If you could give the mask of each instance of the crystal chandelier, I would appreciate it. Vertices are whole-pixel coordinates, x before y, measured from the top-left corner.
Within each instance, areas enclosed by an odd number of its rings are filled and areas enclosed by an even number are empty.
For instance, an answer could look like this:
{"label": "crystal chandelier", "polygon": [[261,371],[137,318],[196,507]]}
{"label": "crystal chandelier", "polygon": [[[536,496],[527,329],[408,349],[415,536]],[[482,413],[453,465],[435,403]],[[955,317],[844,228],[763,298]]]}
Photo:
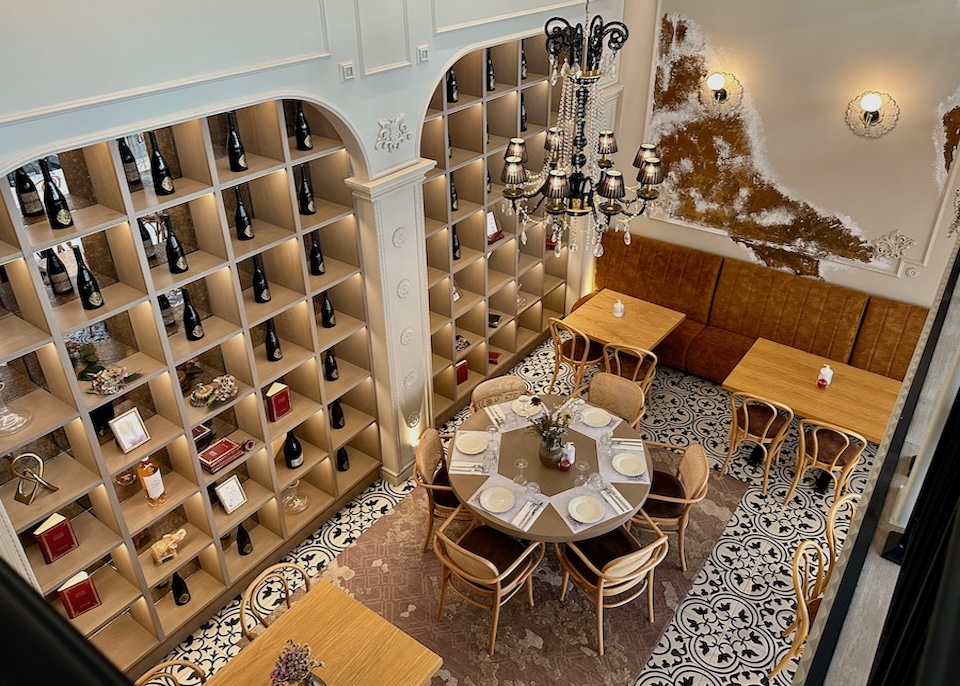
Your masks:
{"label": "crystal chandelier", "polygon": [[[614,231],[623,232],[624,243],[630,243],[629,223],[647,209],[648,203],[659,196],[658,186],[664,179],[662,166],[655,145],[642,144],[632,165],[639,169],[637,186],[626,187],[622,173],[614,168],[607,156],[618,151],[613,130],[607,129],[601,83],[605,74],[615,78],[614,57],[628,39],[628,28],[621,22],[605,23],[600,15],[590,17],[588,0],[584,22],[575,26],[560,17],[551,18],[545,25],[546,48],[549,55],[552,87],[562,78],[562,86],[557,124],[547,130],[543,168],[534,174],[525,168],[528,158],[525,139],[513,137],[505,150],[502,175],[504,212],[509,215],[516,212],[521,220],[521,243],[527,243],[527,226],[543,221],[556,255],[561,255],[563,233],[567,232],[567,243],[571,251],[577,251],[580,217],[590,226],[588,241],[596,258],[603,255],[602,238],[615,217]],[[542,220],[532,218],[542,207],[546,215]]]}

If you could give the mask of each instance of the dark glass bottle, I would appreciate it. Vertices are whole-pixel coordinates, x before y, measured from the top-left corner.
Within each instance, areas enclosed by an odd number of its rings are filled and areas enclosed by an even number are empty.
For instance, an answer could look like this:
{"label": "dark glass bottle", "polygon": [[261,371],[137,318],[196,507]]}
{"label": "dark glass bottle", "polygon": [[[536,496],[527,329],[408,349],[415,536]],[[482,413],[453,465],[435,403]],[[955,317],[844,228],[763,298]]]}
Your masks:
{"label": "dark glass bottle", "polygon": [[142,179],[138,167],[136,159],[125,138],[118,138],[117,141],[119,152],[126,180],[130,188],[137,188],[142,185]]}
{"label": "dark glass bottle", "polygon": [[47,274],[52,290],[55,295],[65,295],[74,291],[74,289],[65,266],[53,248],[49,248],[42,253],[46,259],[45,266]]}
{"label": "dark glass bottle", "polygon": [[139,218],[137,220],[139,234],[147,259],[151,262],[157,260],[156,247],[143,219]]}
{"label": "dark glass bottle", "polygon": [[182,288],[181,292],[183,299],[183,320],[185,336],[190,341],[194,341],[202,339],[205,335],[202,325],[202,321],[199,313],[193,304],[190,298],[189,292],[186,288]]}
{"label": "dark glass bottle", "polygon": [[77,266],[76,284],[83,308],[87,310],[92,310],[100,308],[105,304],[98,283],[90,270],[85,263],[79,246],[73,246],[73,250]]}
{"label": "dark glass bottle", "polygon": [[523,93],[521,93],[520,98],[520,131],[527,131],[527,112],[525,104],[525,98]]}
{"label": "dark glass bottle", "polygon": [[253,545],[249,534],[242,523],[238,525],[236,533],[236,541],[239,555],[244,556],[250,554],[253,550]]}
{"label": "dark glass bottle", "polygon": [[489,166],[486,170],[486,191],[489,195],[492,191],[492,179],[490,173]]}
{"label": "dark glass bottle", "polygon": [[346,422],[344,412],[341,406],[339,399],[335,399],[330,406],[330,421],[332,429],[340,429],[344,427]]}
{"label": "dark glass bottle", "polygon": [[168,270],[173,274],[179,274],[188,271],[189,267],[187,262],[186,255],[183,245],[173,229],[172,223],[169,215],[164,215],[163,219],[167,235],[165,245]]}
{"label": "dark glass bottle", "polygon": [[298,199],[299,211],[301,215],[311,215],[316,214],[315,201],[309,174],[309,166],[306,164],[300,166],[300,182],[298,186]]}
{"label": "dark glass bottle", "polygon": [[339,377],[338,364],[334,353],[334,349],[330,348],[326,353],[324,359],[324,376],[327,381],[336,381]]}
{"label": "dark glass bottle", "polygon": [[292,430],[287,432],[283,447],[283,452],[286,465],[288,469],[296,469],[303,465],[304,460],[302,445]]}
{"label": "dark glass bottle", "polygon": [[44,208],[35,184],[23,168],[19,168],[15,170],[14,177],[16,191],[21,212],[26,217],[41,216],[44,212]]}
{"label": "dark glass bottle", "polygon": [[496,84],[495,69],[490,48],[486,48],[486,87],[488,91],[494,91],[496,88]]}
{"label": "dark glass bottle", "polygon": [[296,102],[296,110],[294,120],[294,129],[297,149],[303,151],[312,150],[313,146],[310,128],[304,112],[302,102]]}
{"label": "dark glass bottle", "polygon": [[446,97],[448,103],[455,103],[459,101],[459,95],[458,84],[454,68],[451,66],[446,75]]}
{"label": "dark glass bottle", "polygon": [[185,581],[179,572],[174,572],[172,576],[172,588],[173,598],[176,605],[181,606],[187,604],[191,599],[191,594]]}
{"label": "dark glass bottle", "polygon": [[0,264],[0,308],[12,311],[16,311],[16,299],[5,267]]}
{"label": "dark glass bottle", "polygon": [[521,43],[520,62],[520,76],[521,80],[526,80],[528,76],[528,64],[523,45]]}
{"label": "dark glass bottle", "polygon": [[447,137],[447,155],[448,159],[452,159],[453,155],[453,151],[452,140],[450,135],[448,132]]}
{"label": "dark glass bottle", "polygon": [[449,175],[449,184],[450,206],[451,211],[455,212],[459,210],[459,198],[454,179],[452,170]]}
{"label": "dark glass bottle", "polygon": [[272,298],[270,293],[269,284],[259,254],[253,256],[253,276],[252,283],[255,302],[260,303],[268,303]]}
{"label": "dark glass bottle", "polygon": [[320,276],[325,274],[325,264],[323,255],[316,231],[311,233],[311,241],[309,253],[309,263],[311,275]]}
{"label": "dark glass bottle", "polygon": [[73,226],[73,220],[66,199],[54,181],[46,158],[39,160],[39,164],[44,181],[43,200],[47,218],[52,229],[64,229]]}
{"label": "dark glass bottle", "polygon": [[228,111],[227,116],[228,129],[226,146],[227,150],[230,170],[234,172],[240,172],[247,171],[248,165],[246,160],[244,147],[241,140],[236,121],[235,113]]}
{"label": "dark glass bottle", "polygon": [[336,318],[334,309],[326,291],[322,295],[322,301],[320,309],[321,321],[323,328],[334,328],[336,325]]}
{"label": "dark glass bottle", "polygon": [[161,318],[165,326],[170,327],[174,326],[176,322],[173,309],[166,295],[161,293],[158,297],[158,303],[161,315]]}
{"label": "dark glass bottle", "polygon": [[161,196],[169,195],[175,192],[175,188],[169,167],[159,148],[155,131],[149,131],[148,135],[152,149],[150,159],[152,180],[155,193]]}
{"label": "dark glass bottle", "polygon": [[265,345],[267,360],[272,362],[282,360],[283,354],[281,347],[280,340],[276,332],[273,320],[269,319],[266,324]]}
{"label": "dark glass bottle", "polygon": [[346,446],[342,446],[337,450],[336,457],[336,466],[337,470],[343,472],[348,471],[350,467],[349,460],[349,455]]}
{"label": "dark glass bottle", "polygon": [[234,214],[236,234],[238,240],[242,241],[249,240],[254,238],[254,232],[252,224],[252,219],[245,206],[239,186],[234,187],[236,208]]}
{"label": "dark glass bottle", "polygon": [[451,226],[452,257],[454,261],[461,259],[461,245],[456,225]]}

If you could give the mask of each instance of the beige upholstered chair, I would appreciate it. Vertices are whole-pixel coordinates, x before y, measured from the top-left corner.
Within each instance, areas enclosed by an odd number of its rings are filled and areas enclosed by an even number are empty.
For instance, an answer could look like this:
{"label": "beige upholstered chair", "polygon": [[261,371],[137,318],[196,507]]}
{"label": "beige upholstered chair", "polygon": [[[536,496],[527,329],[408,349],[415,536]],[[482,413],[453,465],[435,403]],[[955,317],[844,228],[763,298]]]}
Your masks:
{"label": "beige upholstered chair", "polygon": [[474,389],[471,396],[470,411],[474,413],[488,406],[514,400],[521,395],[527,394],[530,392],[524,380],[514,375],[506,375],[482,381]]}
{"label": "beige upholstered chair", "polygon": [[596,624],[599,654],[603,656],[603,610],[624,605],[647,591],[647,606],[649,622],[654,620],[653,594],[654,588],[654,570],[665,557],[668,547],[667,538],[647,516],[643,526],[657,535],[657,539],[644,546],[630,531],[626,525],[595,538],[554,545],[562,570],[560,601],[565,598],[569,580],[596,608]]}
{"label": "beige upholstered chair", "polygon": [[792,576],[796,600],[796,616],[792,625],[782,632],[785,637],[792,631],[794,635],[790,648],[768,675],[769,682],[794,658],[800,655],[809,632],[810,626],[815,618],[820,605],[827,575],[827,564],[824,552],[817,542],[810,540],[805,540],[800,542],[794,556]]}
{"label": "beige upholstered chair", "polygon": [[632,428],[637,428],[645,410],[645,398],[642,386],[628,379],[606,372],[597,372],[592,376],[588,386],[587,401],[625,419]]}
{"label": "beige upholstered chair", "polygon": [[658,357],[651,351],[634,346],[607,344],[603,346],[604,362],[604,371],[627,378],[640,384],[646,398],[649,402],[650,389],[656,376]]}
{"label": "beige upholstered chair", "polygon": [[455,539],[448,535],[447,528],[461,513],[458,507],[438,529],[435,538],[434,551],[443,566],[437,619],[442,618],[447,587],[475,606],[488,609],[492,611],[489,654],[494,655],[496,635],[501,607],[525,586],[529,605],[533,607],[532,575],[544,557],[545,547],[542,542],[522,542],[474,519],[464,533]]}
{"label": "beige upholstered chair", "polygon": [[584,375],[589,368],[598,366],[603,360],[603,345],[590,340],[585,334],[556,317],[551,317],[549,321],[554,353],[554,370],[548,392],[553,393],[562,363],[572,366],[574,374],[572,396],[581,393]]}
{"label": "beige upholstered chair", "polygon": [[[312,587],[312,579],[303,567],[295,563],[281,562],[268,567],[249,583],[242,596],[240,608],[240,622],[244,640],[251,641],[285,610],[290,608],[295,600]],[[284,604],[279,608],[265,615],[256,607],[256,598],[261,588],[270,583],[279,583]],[[303,583],[302,590],[294,591],[291,580],[302,579]],[[254,618],[254,624],[248,623],[248,614]]]}
{"label": "beige upholstered chair", "polygon": [[428,503],[428,514],[427,531],[422,550],[426,552],[430,547],[435,519],[443,520],[459,507],[460,503],[450,484],[444,458],[443,437],[433,428],[424,431],[417,446],[414,469],[414,480],[426,491]]}
{"label": "beige upholstered chair", "polygon": [[784,504],[788,504],[805,472],[811,469],[820,469],[831,475],[835,480],[835,498],[839,498],[853,471],[856,467],[867,445],[867,441],[862,435],[839,426],[804,418],[799,423],[799,438],[796,473],[785,497]]}
{"label": "beige upholstered chair", "polygon": [[[188,660],[174,659],[159,663],[145,673],[134,682],[134,686],[142,686],[149,684],[160,686],[181,686],[188,682],[198,681],[202,683],[206,683],[206,675],[202,668]],[[188,673],[185,677],[183,672]]]}
{"label": "beige upholstered chair", "polygon": [[730,461],[740,444],[744,441],[752,442],[762,451],[764,467],[762,490],[766,492],[771,462],[778,457],[794,417],[794,411],[784,404],[739,392],[730,395],[731,417],[731,429],[728,452],[719,473],[725,474]]}
{"label": "beige upholstered chair", "polygon": [[[683,448],[663,443],[645,442],[644,444],[651,459],[662,464],[667,461],[676,462],[676,467],[673,473],[653,468],[650,492],[641,510],[666,533],[676,532],[678,537],[678,552],[683,572],[687,570],[684,540],[690,513],[694,505],[704,499],[708,493],[709,463],[706,452],[698,442]],[[632,518],[632,523],[643,528],[645,522],[639,514]],[[676,453],[682,454],[678,462],[672,455]]]}

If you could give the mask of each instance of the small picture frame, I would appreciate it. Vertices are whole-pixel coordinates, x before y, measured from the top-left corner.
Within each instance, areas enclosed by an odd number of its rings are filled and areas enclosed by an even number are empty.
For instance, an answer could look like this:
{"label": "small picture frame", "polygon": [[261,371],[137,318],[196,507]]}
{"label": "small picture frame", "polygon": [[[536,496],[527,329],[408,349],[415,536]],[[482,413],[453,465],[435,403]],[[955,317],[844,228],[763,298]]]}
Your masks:
{"label": "small picture frame", "polygon": [[238,476],[235,474],[223,482],[215,486],[215,490],[217,497],[226,513],[230,514],[239,508],[247,501],[247,497],[243,489]]}
{"label": "small picture frame", "polygon": [[133,408],[108,421],[109,426],[115,438],[117,444],[124,454],[128,453],[149,441],[150,437],[138,408]]}

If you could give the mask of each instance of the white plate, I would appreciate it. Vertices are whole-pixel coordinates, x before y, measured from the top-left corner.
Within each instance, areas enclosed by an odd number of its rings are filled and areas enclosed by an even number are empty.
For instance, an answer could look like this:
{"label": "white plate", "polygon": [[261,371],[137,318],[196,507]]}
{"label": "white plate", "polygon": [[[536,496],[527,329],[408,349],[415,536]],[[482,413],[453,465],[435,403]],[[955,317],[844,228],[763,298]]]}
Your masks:
{"label": "white plate", "polygon": [[466,433],[458,436],[456,443],[457,449],[461,452],[469,455],[478,454],[485,450],[488,444],[488,440],[485,435],[478,433]]}
{"label": "white plate", "polygon": [[623,475],[633,477],[643,474],[645,470],[645,461],[642,453],[623,452],[614,456],[612,460],[612,465],[617,472]]}
{"label": "white plate", "polygon": [[506,511],[513,507],[515,500],[514,494],[510,489],[499,486],[494,486],[483,491],[480,496],[479,501],[482,507],[488,511],[494,513],[501,513]]}
{"label": "white plate", "polygon": [[588,426],[595,427],[603,427],[610,423],[611,419],[611,415],[606,411],[600,408],[586,408],[582,414],[582,422]]}
{"label": "white plate", "polygon": [[511,405],[511,409],[519,416],[528,417],[535,415],[540,411],[540,406],[531,404],[525,408],[518,400],[514,400]]}
{"label": "white plate", "polygon": [[601,501],[592,496],[583,495],[573,498],[568,505],[568,513],[577,521],[583,523],[593,523],[599,520],[604,514],[604,507]]}

